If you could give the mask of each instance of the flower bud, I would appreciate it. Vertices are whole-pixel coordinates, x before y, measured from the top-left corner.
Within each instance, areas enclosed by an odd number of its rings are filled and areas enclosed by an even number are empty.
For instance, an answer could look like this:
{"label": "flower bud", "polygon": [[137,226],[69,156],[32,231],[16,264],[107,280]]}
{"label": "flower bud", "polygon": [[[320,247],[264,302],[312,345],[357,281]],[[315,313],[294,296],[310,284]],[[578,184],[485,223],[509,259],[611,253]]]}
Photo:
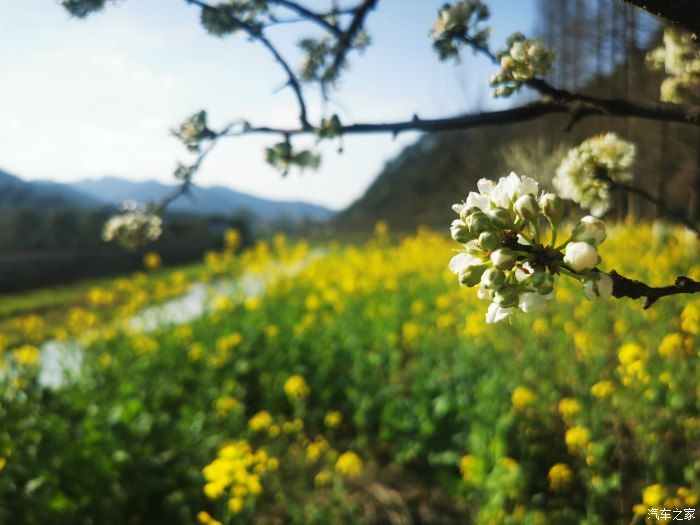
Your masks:
{"label": "flower bud", "polygon": [[550,222],[553,225],[558,225],[564,215],[566,206],[564,200],[555,194],[551,193],[546,193],[540,197],[539,204],[545,216]]}
{"label": "flower bud", "polygon": [[517,289],[509,287],[502,287],[495,295],[493,301],[495,303],[502,308],[508,308],[518,306],[519,302],[519,294]]}
{"label": "flower bud", "polygon": [[554,278],[551,274],[543,272],[537,272],[533,277],[533,284],[537,291],[541,295],[546,295],[550,294],[553,290]]}
{"label": "flower bud", "polygon": [[499,270],[492,268],[488,268],[482,275],[480,281],[483,286],[488,289],[498,289],[504,284],[505,280],[505,273]]}
{"label": "flower bud", "polygon": [[514,209],[515,213],[525,220],[528,221],[532,221],[536,220],[539,211],[539,207],[537,202],[533,195],[529,194],[525,194],[517,199],[514,204]]}
{"label": "flower bud", "polygon": [[452,238],[456,241],[463,244],[471,240],[474,237],[470,234],[469,230],[464,222],[458,219],[453,221],[450,229]]}
{"label": "flower bud", "polygon": [[589,215],[582,218],[579,224],[574,229],[572,233],[572,240],[586,242],[594,246],[598,246],[606,239],[607,235],[605,225],[603,221],[595,217]]}
{"label": "flower bud", "polygon": [[484,264],[468,267],[459,274],[459,281],[463,286],[472,287],[480,283],[480,279],[485,272],[489,264]]}
{"label": "flower bud", "polygon": [[481,212],[483,213],[481,209],[475,206],[467,207],[466,203],[462,209],[460,213],[460,217],[466,224],[466,219],[471,215],[477,212]]}
{"label": "flower bud", "polygon": [[612,295],[613,285],[613,280],[609,275],[597,272],[590,272],[592,273],[583,280],[583,287],[584,295],[588,300],[603,299],[607,299]]}
{"label": "flower bud", "polygon": [[600,260],[596,248],[586,242],[572,242],[566,245],[564,261],[575,271],[580,272],[590,269],[596,266]]}
{"label": "flower bud", "polygon": [[500,248],[491,253],[490,259],[493,263],[495,268],[502,270],[511,270],[517,260],[517,256],[515,252],[509,248]]}
{"label": "flower bud", "polygon": [[512,226],[512,222],[510,214],[505,208],[498,207],[491,209],[487,212],[493,226],[500,229],[504,229]]}
{"label": "flower bud", "polygon": [[508,55],[503,55],[505,56],[501,57],[500,64],[503,69],[508,69],[512,68],[515,64],[515,63],[512,57]]}
{"label": "flower bud", "polygon": [[477,243],[483,250],[487,251],[491,251],[495,250],[501,246],[502,244],[501,236],[495,232],[491,231],[483,231],[479,236]]}
{"label": "flower bud", "polygon": [[488,230],[491,226],[491,222],[488,216],[484,212],[480,211],[476,211],[470,215],[466,218],[465,223],[469,231],[474,237],[478,236],[482,232]]}

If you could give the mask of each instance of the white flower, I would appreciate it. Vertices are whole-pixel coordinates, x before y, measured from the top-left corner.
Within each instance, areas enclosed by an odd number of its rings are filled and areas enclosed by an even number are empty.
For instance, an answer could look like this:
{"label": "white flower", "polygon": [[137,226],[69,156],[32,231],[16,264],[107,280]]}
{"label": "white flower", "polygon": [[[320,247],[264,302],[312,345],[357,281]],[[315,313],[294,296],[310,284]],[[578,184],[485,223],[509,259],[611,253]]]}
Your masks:
{"label": "white flower", "polygon": [[652,69],[664,71],[668,76],[661,85],[661,100],[678,103],[688,102],[693,99],[687,95],[698,94],[698,86],[700,79],[700,55],[697,51],[697,47],[680,31],[673,28],[669,28],[664,31],[663,45],[650,52],[647,56],[647,65]]}
{"label": "white flower", "polygon": [[528,313],[539,311],[543,309],[546,301],[546,297],[538,293],[535,292],[531,293],[525,293],[521,294],[519,301],[519,307],[523,312]]}
{"label": "white flower", "polygon": [[615,133],[608,133],[588,139],[569,151],[556,171],[553,181],[554,186],[560,195],[577,203],[582,207],[591,211],[595,215],[602,215],[610,208],[610,194],[609,183],[598,176],[602,174],[615,182],[622,183],[627,182],[633,178],[631,169],[636,156],[636,149],[634,145],[621,139]]}
{"label": "white flower", "polygon": [[135,208],[131,206],[122,214],[113,216],[104,224],[102,235],[103,240],[109,242],[114,241],[128,249],[134,249],[144,245],[148,242],[157,240],[160,236],[162,232],[162,221],[160,217]]}
{"label": "white flower", "polygon": [[451,259],[449,264],[449,268],[451,272],[455,274],[459,274],[463,272],[469,268],[483,263],[483,260],[475,256],[465,252],[460,252]]}
{"label": "white flower", "polygon": [[602,299],[607,299],[612,295],[613,285],[613,280],[609,275],[602,273],[594,273],[583,281],[583,290],[585,298],[589,300]]}
{"label": "white flower", "polygon": [[501,177],[497,183],[487,179],[480,179],[477,184],[478,192],[470,192],[467,197],[466,202],[455,204],[451,207],[455,212],[461,215],[469,209],[477,208],[483,211],[487,211],[494,206],[510,209],[516,199],[524,195],[531,194],[536,196],[539,191],[539,186],[537,182],[529,177],[525,176],[519,176],[512,171],[507,177]]}
{"label": "white flower", "polygon": [[500,178],[498,182],[490,193],[489,196],[491,202],[500,207],[509,208],[517,198],[523,195],[530,194],[536,195],[539,190],[538,182],[526,176],[519,176],[512,171],[507,177]]}
{"label": "white flower", "polygon": [[494,89],[494,95],[498,97],[510,95],[520,89],[521,85],[537,76],[545,73],[549,70],[554,58],[554,53],[547,49],[539,42],[528,39],[521,34],[515,33],[508,38],[508,48],[499,52],[497,56],[501,69],[489,79],[489,83]]}
{"label": "white flower", "polygon": [[513,312],[513,308],[505,308],[501,307],[495,303],[491,303],[488,308],[486,315],[486,322],[490,324],[498,322],[506,318]]}
{"label": "white flower", "polygon": [[598,264],[600,259],[597,252],[596,248],[586,242],[572,242],[566,245],[564,260],[574,271],[579,272],[593,268]]}
{"label": "white flower", "polygon": [[599,245],[607,238],[606,228],[603,221],[595,217],[589,215],[582,218],[580,222],[573,231],[572,236],[572,240],[587,242],[595,246]]}

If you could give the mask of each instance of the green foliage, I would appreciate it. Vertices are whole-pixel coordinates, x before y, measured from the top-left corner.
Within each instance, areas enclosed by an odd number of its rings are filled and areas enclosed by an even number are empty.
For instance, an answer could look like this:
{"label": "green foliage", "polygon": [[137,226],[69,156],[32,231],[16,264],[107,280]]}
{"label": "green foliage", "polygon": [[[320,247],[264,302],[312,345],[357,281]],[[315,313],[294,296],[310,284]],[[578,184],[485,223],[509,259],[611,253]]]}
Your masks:
{"label": "green foliage", "polygon": [[108,0],[59,0],[60,4],[73,16],[80,18],[86,17],[94,12],[101,10],[106,4]]}
{"label": "green foliage", "polygon": [[265,149],[265,161],[280,171],[284,177],[287,175],[291,167],[295,166],[301,169],[318,169],[321,160],[319,155],[307,149],[299,150],[295,151],[289,141],[285,141],[276,144],[271,147]]}
{"label": "green foliage", "polygon": [[323,118],[320,125],[319,129],[317,133],[319,139],[331,139],[337,137],[341,135],[342,125],[340,120],[338,116],[335,114],[328,118]]}

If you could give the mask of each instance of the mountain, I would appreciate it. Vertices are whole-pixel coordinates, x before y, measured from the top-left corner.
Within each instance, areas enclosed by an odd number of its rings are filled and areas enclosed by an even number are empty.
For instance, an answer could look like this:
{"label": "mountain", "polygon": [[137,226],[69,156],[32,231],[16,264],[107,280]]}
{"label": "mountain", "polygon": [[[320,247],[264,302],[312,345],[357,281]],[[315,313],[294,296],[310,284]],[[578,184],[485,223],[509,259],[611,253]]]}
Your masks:
{"label": "mountain", "polygon": [[[197,214],[217,214],[230,215],[234,213],[245,212],[265,220],[276,220],[285,219],[297,222],[304,220],[318,221],[327,219],[333,215],[333,211],[322,206],[296,201],[276,201],[256,197],[220,186],[206,187],[192,186],[189,195],[180,197],[170,204],[169,210]],[[174,186],[152,181],[135,182],[113,177],[104,177],[97,179],[88,179],[69,184],[71,188],[107,205],[117,205],[126,200],[132,199],[138,202],[156,201],[174,190]]]}
{"label": "mountain", "polygon": [[99,201],[77,190],[66,185],[50,182],[27,182],[12,174],[0,169],[0,206],[6,209],[26,207],[40,207],[44,209],[50,209],[70,207],[85,207],[92,208],[102,206]]}

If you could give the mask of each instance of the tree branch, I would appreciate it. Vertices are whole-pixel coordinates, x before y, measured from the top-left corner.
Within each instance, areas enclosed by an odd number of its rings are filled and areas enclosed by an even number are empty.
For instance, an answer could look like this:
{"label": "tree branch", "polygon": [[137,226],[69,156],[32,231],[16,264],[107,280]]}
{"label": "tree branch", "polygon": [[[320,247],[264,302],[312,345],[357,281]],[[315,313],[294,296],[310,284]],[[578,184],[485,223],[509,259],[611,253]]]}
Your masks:
{"label": "tree branch", "polygon": [[700,293],[700,283],[684,276],[679,276],[673,285],[661,287],[652,287],[642,282],[625,277],[612,270],[608,275],[613,279],[613,290],[612,295],[617,298],[621,298],[626,297],[635,300],[640,298],[644,298],[643,308],[647,309],[653,305],[659,298],[679,294],[691,294]]}
{"label": "tree branch", "polygon": [[330,15],[326,13],[316,13],[297,3],[289,0],[268,0],[272,3],[285,7],[301,16],[301,19],[307,19],[315,22],[331,33],[340,38],[343,34],[342,30],[335,24],[328,22],[327,17]]}
{"label": "tree branch", "polygon": [[[259,41],[273,56],[275,60],[284,70],[288,78],[287,84],[291,87],[295,94],[299,107],[300,114],[299,119],[303,130],[311,127],[308,120],[307,109],[300,83],[295,73],[281,54],[272,43],[264,34],[263,29],[250,24],[237,18],[236,20],[242,29],[251,39]],[[186,3],[197,6],[204,10],[217,11],[226,7],[214,7],[200,0],[184,0]],[[234,16],[234,12],[230,11],[230,15]]]}
{"label": "tree branch", "polygon": [[696,40],[700,34],[700,5],[697,0],[621,0],[624,2],[630,4],[666,19],[673,24],[691,32]]}
{"label": "tree branch", "polygon": [[206,148],[203,149],[197,157],[194,163],[187,167],[187,171],[184,175],[181,182],[174,190],[163,197],[155,206],[157,212],[162,213],[166,207],[181,196],[188,194],[194,176],[199,169],[206,158],[215,147],[217,143],[221,138],[226,136],[237,123],[235,122],[228,125],[218,132],[214,133],[208,140],[210,141]]}
{"label": "tree branch", "polygon": [[605,182],[613,189],[619,189],[634,194],[647,201],[653,204],[668,217],[682,224],[700,236],[700,227],[692,221],[685,215],[678,212],[667,205],[660,199],[653,196],[645,190],[628,184],[615,181],[602,170],[598,170],[595,177]]}
{"label": "tree branch", "polygon": [[[614,270],[606,274],[613,280],[612,296],[619,299],[625,297],[633,299],[645,298],[643,308],[648,310],[659,298],[679,294],[691,294],[700,293],[700,283],[684,276],[677,277],[673,285],[661,287],[652,287],[640,281],[634,280],[621,275]],[[540,246],[539,254],[544,256],[545,265],[554,262],[577,279],[583,279],[582,275],[563,263],[563,255],[559,250],[550,251],[546,249],[542,251]],[[513,250],[532,254],[536,252],[532,245],[523,245],[518,242],[514,231],[513,236],[509,238],[506,245]],[[596,268],[592,271],[604,273]]]}
{"label": "tree branch", "polygon": [[[406,131],[436,132],[465,130],[477,127],[508,124],[526,121],[552,114],[563,114],[582,118],[590,116],[632,117],[660,121],[677,122],[700,126],[700,107],[665,103],[640,103],[617,99],[598,99],[594,105],[575,98],[571,100],[558,100],[548,97],[509,109],[488,112],[472,113],[437,119],[422,119],[415,116],[411,120],[380,123],[359,123],[341,126],[338,130],[339,134],[380,133],[389,133],[396,134]],[[287,135],[291,136],[319,132],[318,127],[301,128],[279,128],[264,126],[251,127],[242,131],[230,134],[232,136],[256,133]]]}
{"label": "tree branch", "polygon": [[346,56],[352,45],[353,41],[358,33],[362,28],[365,19],[369,12],[377,6],[379,0],[364,0],[355,10],[355,14],[347,30],[339,37],[339,41],[336,47],[333,61],[326,71],[323,77],[332,77],[342,67],[346,60]]}

